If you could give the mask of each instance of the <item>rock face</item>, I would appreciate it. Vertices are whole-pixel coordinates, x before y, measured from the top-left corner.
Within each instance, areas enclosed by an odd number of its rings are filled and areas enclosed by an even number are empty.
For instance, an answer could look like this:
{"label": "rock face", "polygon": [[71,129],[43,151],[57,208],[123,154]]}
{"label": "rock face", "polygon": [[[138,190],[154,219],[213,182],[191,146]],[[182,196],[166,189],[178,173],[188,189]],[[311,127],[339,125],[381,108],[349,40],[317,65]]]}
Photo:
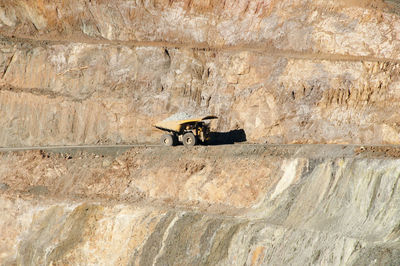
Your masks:
{"label": "rock face", "polygon": [[93,151],[56,149],[19,152],[0,152],[0,265],[374,265],[400,265],[400,177],[399,149],[392,146],[376,146],[304,145],[308,143],[400,144],[400,11],[398,1],[358,0],[345,1],[311,0],[112,0],[1,0],[0,8],[0,147],[101,144],[155,143],[162,134],[151,125],[179,112],[210,114],[220,116],[212,128],[220,138],[241,132],[241,139],[253,143],[274,145],[244,145],[166,148],[140,146],[116,155],[111,147]]}
{"label": "rock face", "polygon": [[0,197],[2,213],[0,220],[1,239],[0,248],[1,259],[4,264],[35,265],[71,264],[76,265],[249,265],[311,264],[336,265],[398,265],[400,261],[399,201],[400,197],[398,149],[388,148],[370,151],[352,147],[294,147],[228,146],[223,148],[189,150],[178,147],[173,153],[169,149],[149,148],[136,148],[116,157],[83,153],[65,155],[43,152],[3,153],[0,159],[1,183],[8,185]]}
{"label": "rock face", "polygon": [[177,112],[187,111],[216,114],[221,118],[213,129],[223,132],[238,129],[244,129],[248,141],[258,143],[399,143],[399,115],[397,111],[399,102],[400,21],[396,10],[377,1],[247,1],[163,1],[39,1],[3,1],[0,7],[0,124],[3,129],[0,133],[0,145],[7,146],[119,143],[147,143],[157,141],[161,133],[152,129],[151,125]]}

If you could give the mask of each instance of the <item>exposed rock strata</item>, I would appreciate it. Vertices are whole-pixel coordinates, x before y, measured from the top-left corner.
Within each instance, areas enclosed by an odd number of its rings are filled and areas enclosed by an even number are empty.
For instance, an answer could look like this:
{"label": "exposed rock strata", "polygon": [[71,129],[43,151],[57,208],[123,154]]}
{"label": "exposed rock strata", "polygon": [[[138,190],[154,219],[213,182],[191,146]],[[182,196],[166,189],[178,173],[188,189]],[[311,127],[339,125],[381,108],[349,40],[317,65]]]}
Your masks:
{"label": "exposed rock strata", "polygon": [[267,44],[280,49],[301,51],[308,50],[320,52],[387,57],[388,58],[398,57],[399,39],[398,17],[378,1],[362,1],[292,0],[288,1],[264,0],[251,1],[247,0],[208,1],[196,0],[180,0],[176,1],[162,0],[128,1],[86,1],[80,0],[35,2],[23,0],[16,1],[4,1],[1,8],[0,24],[5,32],[9,32],[15,35],[36,36],[51,36],[60,37],[78,33],[93,38],[101,38],[109,40],[136,41],[162,41],[175,43],[219,45]]}
{"label": "exposed rock strata", "polygon": [[[400,248],[399,241],[399,179],[400,171],[398,159],[393,157],[371,157],[359,155],[349,157],[343,153],[333,152],[327,147],[320,150],[320,155],[296,149],[292,152],[282,149],[275,151],[271,148],[245,147],[197,150],[194,157],[188,157],[189,150],[178,149],[166,156],[162,149],[135,149],[116,157],[79,153],[66,156],[50,153],[31,152],[2,154],[0,163],[2,171],[0,182],[9,186],[1,191],[0,199],[2,208],[0,253],[2,262],[25,264],[108,264],[158,265],[165,263],[185,265],[225,265],[316,264],[355,265],[375,263],[381,265],[395,265],[399,263]],[[214,160],[222,152],[225,156],[223,160]],[[147,179],[149,186],[143,186],[143,178]]]}
{"label": "exposed rock strata", "polygon": [[151,124],[176,112],[186,110],[207,112],[219,115],[220,119],[215,129],[221,131],[243,128],[250,142],[296,143],[369,143],[399,143],[398,136],[399,66],[397,62],[368,61],[362,62],[353,61],[303,58],[293,58],[262,53],[254,51],[200,51],[186,48],[168,49],[153,47],[130,47],[118,45],[70,44],[21,44],[12,45],[7,41],[2,41],[2,85],[0,96],[2,117],[0,122],[4,128],[0,136],[0,145],[55,145],[59,144],[155,142],[160,134],[152,130]]}
{"label": "exposed rock strata", "polygon": [[[151,124],[180,111],[207,112],[221,116],[213,128],[218,131],[244,129],[248,141],[259,143],[350,143],[399,144],[400,122],[399,113],[400,28],[399,11],[379,1],[275,0],[179,1],[155,0],[134,1],[80,0],[57,1],[3,0],[0,5],[0,146],[19,146],[156,142],[161,132],[152,131]],[[197,265],[269,265],[283,264],[400,265],[399,151],[389,147],[355,147],[355,151],[339,146],[315,149],[310,153],[291,145],[282,150],[257,146],[220,147],[184,149],[137,148],[117,157],[84,153],[59,154],[43,152],[0,153],[0,264],[158,265],[162,264]]]}
{"label": "exposed rock strata", "polygon": [[396,111],[398,107],[400,22],[397,14],[377,1],[222,1],[218,5],[205,1],[75,1],[3,1],[0,11],[0,30],[3,36],[0,49],[0,124],[4,129],[0,134],[0,145],[5,146],[153,142],[157,141],[160,133],[152,130],[151,124],[178,111],[191,110],[213,113],[222,117],[215,127],[220,132],[243,128],[250,142],[291,143],[399,143],[399,117]]}

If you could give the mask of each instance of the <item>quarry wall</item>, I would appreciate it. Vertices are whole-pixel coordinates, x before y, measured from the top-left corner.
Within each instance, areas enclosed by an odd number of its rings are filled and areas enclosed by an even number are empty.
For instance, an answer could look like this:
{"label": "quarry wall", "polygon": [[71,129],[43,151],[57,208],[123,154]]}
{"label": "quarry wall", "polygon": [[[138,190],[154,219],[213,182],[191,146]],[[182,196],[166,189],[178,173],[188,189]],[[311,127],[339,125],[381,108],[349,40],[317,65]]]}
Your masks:
{"label": "quarry wall", "polygon": [[293,148],[277,147],[227,146],[192,150],[178,148],[180,153],[158,148],[135,148],[117,156],[79,152],[72,154],[33,151],[1,154],[1,224],[0,258],[5,265],[16,263],[20,265],[86,264],[109,265],[270,265],[287,264],[368,265],[372,263],[379,265],[397,265],[400,261],[399,236],[399,174],[398,150],[388,149],[367,151],[354,147],[321,147],[317,149],[298,146]]}
{"label": "quarry wall", "polygon": [[177,112],[209,113],[217,115],[221,118],[213,127],[220,133],[243,128],[250,143],[354,143],[399,144],[399,116],[397,111],[399,99],[399,16],[391,9],[373,1],[283,1],[223,1],[219,4],[208,1],[75,1],[3,1],[0,15],[0,101],[1,123],[0,146],[22,146],[114,143],[155,143],[161,134],[150,125]]}
{"label": "quarry wall", "polygon": [[[298,265],[311,264],[334,265],[400,265],[399,184],[399,148],[391,144],[399,144],[400,119],[399,114],[400,14],[395,5],[380,1],[274,0],[228,0],[222,1],[180,0],[88,0],[3,0],[0,4],[0,147],[155,143],[161,135],[151,125],[177,112],[219,115],[211,129],[218,132],[243,131],[248,142],[259,145],[223,145],[169,149],[160,147],[140,146],[130,148],[104,147],[94,151],[67,148],[0,152],[0,265]],[[328,145],[342,143],[361,144],[357,146]]]}

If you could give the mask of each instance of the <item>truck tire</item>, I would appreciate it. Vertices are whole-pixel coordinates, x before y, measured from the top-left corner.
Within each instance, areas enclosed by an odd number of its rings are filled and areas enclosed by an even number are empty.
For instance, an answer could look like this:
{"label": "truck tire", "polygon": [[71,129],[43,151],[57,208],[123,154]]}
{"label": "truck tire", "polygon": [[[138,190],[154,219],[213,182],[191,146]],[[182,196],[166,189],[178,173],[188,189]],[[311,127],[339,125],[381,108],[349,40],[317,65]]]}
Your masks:
{"label": "truck tire", "polygon": [[197,139],[193,133],[189,132],[183,135],[183,142],[184,146],[195,146],[197,143]]}
{"label": "truck tire", "polygon": [[174,136],[170,134],[164,134],[163,136],[162,134],[161,141],[161,145],[166,146],[174,146],[176,144]]}

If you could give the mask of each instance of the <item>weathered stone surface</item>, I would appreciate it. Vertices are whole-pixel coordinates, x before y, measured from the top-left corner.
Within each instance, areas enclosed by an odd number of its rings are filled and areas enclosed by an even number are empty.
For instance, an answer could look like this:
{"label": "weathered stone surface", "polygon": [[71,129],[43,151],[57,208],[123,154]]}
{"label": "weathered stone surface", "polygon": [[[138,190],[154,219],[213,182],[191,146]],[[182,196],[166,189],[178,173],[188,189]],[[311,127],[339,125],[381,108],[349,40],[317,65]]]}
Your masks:
{"label": "weathered stone surface", "polygon": [[[150,126],[154,123],[181,111],[216,114],[221,118],[211,127],[220,132],[243,129],[248,141],[256,143],[335,143],[399,144],[400,62],[400,24],[398,4],[390,5],[378,0],[359,1],[297,0],[238,0],[214,1],[192,0],[115,0],[62,0],[58,1],[2,0],[0,7],[0,146],[20,146],[89,144],[151,143],[157,141],[161,133]],[[240,145],[168,149],[157,147],[140,147],[116,156],[104,153],[32,151],[0,153],[0,264],[9,265],[382,265],[400,265],[400,218],[399,149],[391,147],[337,146],[285,146]]]}
{"label": "weathered stone surface", "polygon": [[218,3],[199,1],[73,1],[4,1],[0,9],[0,32],[3,36],[0,49],[0,124],[4,129],[0,134],[0,146],[118,143],[145,143],[157,141],[161,133],[152,130],[151,124],[179,111],[204,112],[222,117],[214,129],[221,131],[243,128],[250,143],[399,143],[399,117],[396,111],[399,100],[399,17],[393,10],[376,1],[225,1]]}
{"label": "weathered stone surface", "polygon": [[212,45],[267,44],[280,49],[300,51],[309,50],[331,53],[378,56],[398,59],[399,39],[398,17],[387,8],[377,8],[384,6],[380,1],[364,1],[292,0],[288,1],[264,0],[251,1],[247,0],[209,1],[198,0],[194,1],[182,0],[175,1],[159,0],[131,1],[120,0],[116,1],[86,1],[80,0],[35,2],[23,0],[3,1],[0,16],[1,29],[6,32],[12,32],[17,35],[35,36],[67,36],[77,33],[90,37],[128,41],[163,41],[177,43],[198,43]]}
{"label": "weathered stone surface", "polygon": [[[164,162],[155,160],[165,152],[158,149],[134,149],[113,159],[113,163],[105,168],[101,164],[102,160],[114,158],[85,154],[73,154],[66,158],[56,154],[44,154],[43,158],[35,152],[2,154],[0,164],[2,170],[0,182],[9,184],[9,189],[1,194],[0,238],[1,261],[6,264],[41,265],[55,264],[148,265],[234,265],[309,264],[354,265],[364,264],[395,265],[400,262],[399,229],[399,182],[400,170],[397,155],[381,157],[379,149],[364,155],[351,155],[348,148],[327,147],[311,152],[299,148],[275,150],[271,147],[226,147],[221,150],[196,151],[196,156],[192,158],[182,157],[174,162],[173,157],[180,157],[180,152],[169,153]],[[32,186],[47,186],[47,195],[31,191]],[[221,161],[212,163],[214,157],[222,152],[226,155]],[[105,176],[109,177],[107,192],[99,190],[105,183]],[[192,160],[206,165],[202,169],[189,164]],[[142,193],[140,198],[134,196],[133,187]],[[217,190],[209,190],[210,184],[216,184]],[[148,178],[149,187],[141,185]],[[391,148],[384,148],[383,152],[390,153]],[[127,191],[124,193],[116,192],[116,188]],[[127,199],[126,192],[133,196]],[[171,180],[171,171],[175,171]],[[209,167],[214,169],[210,174]]]}
{"label": "weathered stone surface", "polygon": [[0,95],[1,124],[4,129],[0,134],[0,144],[4,146],[115,143],[133,143],[156,142],[161,134],[151,128],[152,124],[176,112],[187,111],[218,114],[220,119],[213,129],[221,131],[243,128],[250,142],[299,143],[399,143],[398,113],[396,107],[399,101],[399,64],[392,62],[365,62],[300,59],[269,55],[246,51],[198,51],[191,49],[172,49],[118,46],[85,44],[29,45],[23,47],[4,41],[2,46],[4,51],[1,63],[3,74]]}
{"label": "weathered stone surface", "polygon": [[230,157],[223,153],[228,149],[199,147],[193,150],[189,150],[183,147],[178,148],[171,154],[171,149],[161,149],[157,148],[138,148],[116,158],[88,154],[80,155],[62,155],[50,153],[34,152],[15,154],[1,158],[1,163],[9,166],[0,171],[1,182],[9,185],[8,191],[29,191],[36,186],[45,187],[48,195],[72,197],[82,195],[97,198],[111,199],[132,202],[145,199],[155,199],[165,202],[180,204],[206,206],[210,204],[238,208],[250,207],[257,202],[270,186],[277,182],[278,176],[270,175],[277,170],[279,160],[271,158],[267,163],[241,154],[242,150],[234,151]]}

